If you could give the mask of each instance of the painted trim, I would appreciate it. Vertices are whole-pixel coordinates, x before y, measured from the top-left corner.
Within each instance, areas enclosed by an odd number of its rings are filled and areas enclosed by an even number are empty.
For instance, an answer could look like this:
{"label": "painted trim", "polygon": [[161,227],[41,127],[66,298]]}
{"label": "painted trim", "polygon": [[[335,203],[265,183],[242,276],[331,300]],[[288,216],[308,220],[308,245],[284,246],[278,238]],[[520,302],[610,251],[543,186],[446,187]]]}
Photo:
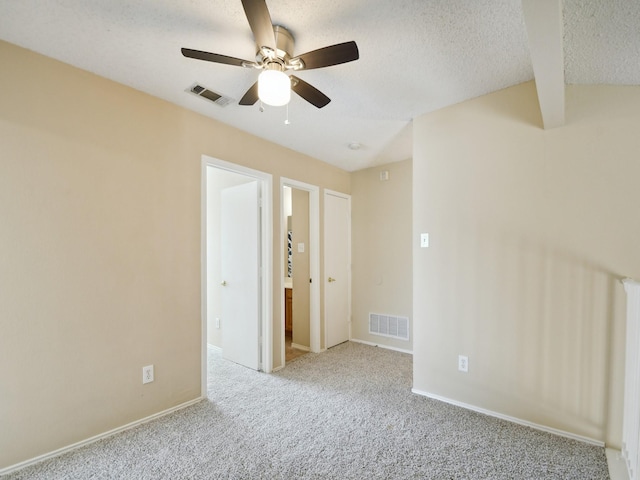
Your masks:
{"label": "painted trim", "polygon": [[352,338],[350,341],[357,343],[368,345],[370,346],[382,348],[399,352],[408,354],[413,355],[413,351],[411,350],[403,349],[395,347],[389,346],[383,344],[375,343],[363,340]]}
{"label": "painted trim", "polygon": [[310,347],[305,346],[297,344],[296,344],[292,342],[291,346],[296,349],[308,352],[310,352]]}
{"label": "painted trim", "polygon": [[629,480],[629,476],[625,459],[624,459],[620,450],[610,448],[606,448],[605,451],[610,479],[611,480]]}
{"label": "painted trim", "polygon": [[207,394],[208,373],[207,350],[207,337],[208,333],[207,320],[208,315],[207,308],[207,291],[208,287],[207,276],[207,237],[206,233],[207,227],[207,162],[206,157],[202,156],[201,161],[201,253],[200,261],[201,277],[201,377],[201,397]]}
{"label": "painted trim", "polygon": [[198,403],[207,397],[200,397],[168,409],[108,431],[50,452],[4,468],[0,470],[0,476],[8,474],[24,468],[75,450],[133,428],[165,416]]}
{"label": "painted trim", "polygon": [[473,411],[479,413],[511,422],[517,424],[563,437],[575,440],[600,447],[604,447],[606,443],[584,436],[565,431],[542,425],[515,417],[510,416],[454,400],[438,395],[423,391],[413,388],[411,392],[416,394]]}
{"label": "painted trim", "polygon": [[262,345],[263,349],[263,371],[270,374],[273,370],[273,179],[272,175],[260,172],[263,176],[262,207],[262,227],[267,229],[263,231],[262,252],[262,277],[263,327],[262,331],[263,339]]}

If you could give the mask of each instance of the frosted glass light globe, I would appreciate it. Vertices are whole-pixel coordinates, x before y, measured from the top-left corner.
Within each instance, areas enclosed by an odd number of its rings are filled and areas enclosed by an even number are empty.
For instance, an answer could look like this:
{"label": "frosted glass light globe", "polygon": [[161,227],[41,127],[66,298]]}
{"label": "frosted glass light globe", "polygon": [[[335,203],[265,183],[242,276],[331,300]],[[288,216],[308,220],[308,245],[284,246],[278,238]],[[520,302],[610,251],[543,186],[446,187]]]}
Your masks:
{"label": "frosted glass light globe", "polygon": [[265,70],[259,75],[258,82],[258,97],[265,104],[273,106],[283,106],[289,103],[291,95],[291,82],[289,77],[283,72],[276,70]]}

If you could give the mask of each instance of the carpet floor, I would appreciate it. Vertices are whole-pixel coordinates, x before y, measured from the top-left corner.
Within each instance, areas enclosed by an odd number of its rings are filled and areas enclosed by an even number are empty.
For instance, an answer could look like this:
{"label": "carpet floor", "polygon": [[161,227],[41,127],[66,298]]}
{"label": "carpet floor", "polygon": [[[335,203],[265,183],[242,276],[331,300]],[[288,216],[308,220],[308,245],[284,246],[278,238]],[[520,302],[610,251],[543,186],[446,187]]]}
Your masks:
{"label": "carpet floor", "polygon": [[411,393],[412,359],[410,355],[353,343],[344,343],[321,354],[306,354],[277,373],[268,375],[256,372],[223,360],[217,350],[209,350],[209,398],[180,411],[66,454],[10,474],[6,479],[377,479],[425,479],[444,480],[473,479],[554,479],[597,480],[609,478],[604,449],[496,419]]}

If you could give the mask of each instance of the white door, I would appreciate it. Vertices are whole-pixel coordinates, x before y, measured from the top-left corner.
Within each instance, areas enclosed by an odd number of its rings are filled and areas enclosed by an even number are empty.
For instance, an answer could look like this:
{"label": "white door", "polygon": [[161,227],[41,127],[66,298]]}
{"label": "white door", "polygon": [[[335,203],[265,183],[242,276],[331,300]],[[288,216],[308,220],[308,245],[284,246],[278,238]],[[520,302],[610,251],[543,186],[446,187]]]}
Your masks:
{"label": "white door", "polygon": [[326,349],[349,340],[350,336],[350,236],[350,197],[325,192],[324,198],[325,232],[325,305]]}
{"label": "white door", "polygon": [[259,186],[256,181],[221,190],[221,270],[222,278],[221,287],[221,329],[223,357],[234,362],[256,370],[260,367],[259,361],[260,291],[260,227]]}

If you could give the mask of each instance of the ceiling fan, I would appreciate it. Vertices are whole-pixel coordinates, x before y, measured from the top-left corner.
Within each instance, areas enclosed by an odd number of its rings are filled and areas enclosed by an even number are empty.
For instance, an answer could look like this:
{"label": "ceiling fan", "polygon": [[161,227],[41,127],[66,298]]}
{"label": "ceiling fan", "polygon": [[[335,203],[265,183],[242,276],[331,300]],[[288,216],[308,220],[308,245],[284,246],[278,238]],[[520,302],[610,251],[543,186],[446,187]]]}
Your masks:
{"label": "ceiling fan", "polygon": [[185,48],[181,49],[183,55],[189,58],[218,63],[262,70],[258,79],[240,100],[239,105],[254,105],[259,99],[264,103],[275,106],[287,105],[292,90],[301,97],[318,108],[326,106],[330,101],[328,97],[313,86],[294,75],[287,75],[287,72],[321,68],[350,62],[359,59],[358,47],[354,41],[332,45],[293,57],[294,37],[283,26],[273,26],[265,0],[242,0],[242,4],[257,45],[256,61],[250,61],[219,54]]}

